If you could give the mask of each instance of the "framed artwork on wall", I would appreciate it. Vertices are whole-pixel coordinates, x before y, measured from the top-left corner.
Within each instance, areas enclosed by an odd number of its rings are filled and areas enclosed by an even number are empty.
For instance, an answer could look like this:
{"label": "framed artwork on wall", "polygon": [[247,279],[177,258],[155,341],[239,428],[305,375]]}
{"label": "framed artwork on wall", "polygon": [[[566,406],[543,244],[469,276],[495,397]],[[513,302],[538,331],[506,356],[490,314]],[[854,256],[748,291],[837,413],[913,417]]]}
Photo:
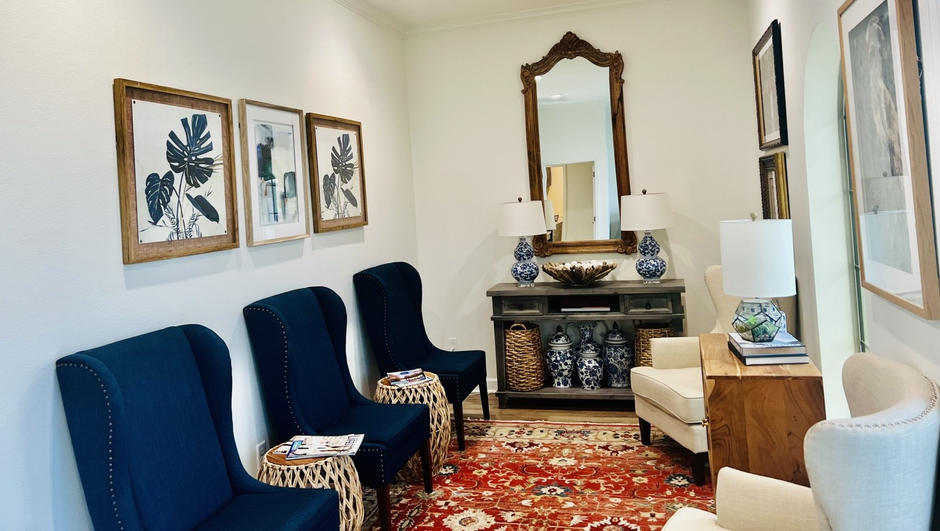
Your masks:
{"label": "framed artwork on wall", "polygon": [[849,0],[839,8],[839,19],[847,118],[850,167],[855,190],[856,218],[862,281],[866,289],[926,319],[940,319],[940,289],[927,162],[926,141],[920,86],[913,7],[911,1],[881,0]]}
{"label": "framed artwork on wall", "polygon": [[236,248],[238,244],[237,216],[235,200],[231,100],[182,90],[116,78],[114,90],[118,169],[124,264],[131,264]]}
{"label": "framed artwork on wall", "polygon": [[780,25],[775,19],[768,28],[752,51],[752,56],[757,110],[758,132],[760,149],[764,150],[788,144],[786,102],[784,86],[783,63]]}
{"label": "framed artwork on wall", "polygon": [[311,185],[313,196],[314,230],[318,233],[368,225],[361,127],[360,122],[310,113],[306,113],[306,120],[309,154],[311,165]]}
{"label": "framed artwork on wall", "polygon": [[759,161],[760,184],[763,219],[790,219],[786,167],[786,154],[781,151],[772,155],[761,157]]}
{"label": "framed artwork on wall", "polygon": [[309,197],[307,190],[303,114],[301,110],[243,99],[239,103],[241,149],[245,200],[246,232],[249,247],[309,237]]}

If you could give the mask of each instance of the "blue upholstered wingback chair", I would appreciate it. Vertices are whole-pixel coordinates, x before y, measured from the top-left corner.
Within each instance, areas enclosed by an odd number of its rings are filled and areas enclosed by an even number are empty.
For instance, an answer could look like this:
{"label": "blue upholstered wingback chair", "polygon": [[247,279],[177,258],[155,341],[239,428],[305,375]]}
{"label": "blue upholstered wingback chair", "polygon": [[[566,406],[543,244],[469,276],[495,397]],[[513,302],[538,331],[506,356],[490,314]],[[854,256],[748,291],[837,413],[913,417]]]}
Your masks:
{"label": "blue upholstered wingback chair", "polygon": [[169,328],[64,357],[58,361],[56,367],[72,443],[90,515],[96,530],[286,530],[337,530],[339,526],[338,498],[334,490],[292,489],[269,486],[250,477],[241,464],[233,436],[231,398],[231,364],[226,345],[214,332],[197,324]]}
{"label": "blue upholstered wingback chair", "polygon": [[378,404],[363,397],[351,382],[346,356],[347,313],[342,299],[328,287],[315,287],[295,290],[258,301],[243,308],[251,344],[258,368],[269,421],[276,440],[286,440],[297,434],[336,435],[364,433],[364,441],[354,459],[362,484],[377,489],[381,526],[390,530],[389,485],[397,473],[416,452],[421,452],[426,492],[432,492],[429,451],[430,415],[428,407],[422,404]]}
{"label": "blue upholstered wingback chair", "polygon": [[457,426],[458,446],[460,450],[465,449],[462,401],[479,385],[484,419],[490,419],[486,386],[485,355],[483,351],[445,351],[434,346],[427,336],[421,311],[422,289],[420,275],[412,265],[402,262],[395,262],[366,269],[353,276],[362,319],[367,329],[378,368],[384,373],[419,367],[439,375],[449,401],[453,406]]}

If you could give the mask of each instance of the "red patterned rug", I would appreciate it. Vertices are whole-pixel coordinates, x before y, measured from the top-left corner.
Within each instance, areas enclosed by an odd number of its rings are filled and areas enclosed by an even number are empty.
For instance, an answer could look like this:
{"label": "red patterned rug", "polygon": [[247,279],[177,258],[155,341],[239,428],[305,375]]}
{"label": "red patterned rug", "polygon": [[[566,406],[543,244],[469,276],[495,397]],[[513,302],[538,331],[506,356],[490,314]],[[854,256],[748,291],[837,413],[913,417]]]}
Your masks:
{"label": "red patterned rug", "polygon": [[[568,424],[546,422],[494,421],[467,421],[466,426],[466,451],[458,452],[455,438],[451,443],[448,462],[436,480],[434,493],[426,494],[420,485],[397,483],[392,486],[392,525],[395,530],[504,531],[523,531],[577,529],[588,531],[658,531],[677,509],[687,506],[714,511],[713,491],[710,483],[698,488],[692,484],[689,453],[654,431],[654,444],[648,447],[641,445],[638,426],[619,424]],[[379,530],[373,496],[368,496],[365,529]]]}

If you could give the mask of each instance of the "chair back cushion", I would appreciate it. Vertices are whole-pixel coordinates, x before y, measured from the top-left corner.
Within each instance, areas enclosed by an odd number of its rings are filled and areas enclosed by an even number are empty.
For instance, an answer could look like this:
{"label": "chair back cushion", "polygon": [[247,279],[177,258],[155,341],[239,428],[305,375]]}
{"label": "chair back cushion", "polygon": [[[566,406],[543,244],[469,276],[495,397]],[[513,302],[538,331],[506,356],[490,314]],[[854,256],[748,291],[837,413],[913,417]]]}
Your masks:
{"label": "chair back cushion", "polygon": [[348,375],[343,373],[318,298],[310,288],[302,288],[263,299],[246,307],[244,313],[254,356],[261,380],[263,393],[274,433],[278,440],[285,440],[300,433],[317,432],[335,423],[351,407],[345,384]]}
{"label": "chair back cushion", "polygon": [[[220,444],[191,346],[182,330],[174,327],[158,331],[66,357],[59,361],[57,370],[71,436],[89,508],[97,529],[133,528],[116,522],[122,518],[129,524],[136,521],[146,529],[192,529],[220,509],[233,495]],[[121,517],[113,491],[132,496],[133,503],[122,503],[125,514]],[[136,515],[128,514],[130,505],[136,507]],[[96,421],[106,416],[109,425]],[[105,471],[109,479],[104,483]]]}
{"label": "chair back cushion", "polygon": [[[731,325],[736,309],[742,299],[726,295],[723,291],[722,265],[712,265],[705,270],[705,282],[717,314],[717,322],[712,332],[730,333],[735,331]],[[799,338],[798,322],[799,318],[797,310],[796,296],[773,298],[776,305],[787,316],[788,332]]]}
{"label": "chair back cushion", "polygon": [[930,529],[940,438],[940,413],[937,384],[913,368],[868,353],[852,355],[843,367],[843,385],[853,418],[823,421],[811,427],[804,440],[807,469],[816,502],[820,524],[825,529],[845,530],[866,529],[917,531]]}
{"label": "chair back cushion", "polygon": [[363,319],[369,334],[376,361],[382,373],[419,367],[428,351],[428,341],[421,314],[421,285],[419,273],[408,263],[398,262],[377,266],[358,273],[354,278],[357,297]]}

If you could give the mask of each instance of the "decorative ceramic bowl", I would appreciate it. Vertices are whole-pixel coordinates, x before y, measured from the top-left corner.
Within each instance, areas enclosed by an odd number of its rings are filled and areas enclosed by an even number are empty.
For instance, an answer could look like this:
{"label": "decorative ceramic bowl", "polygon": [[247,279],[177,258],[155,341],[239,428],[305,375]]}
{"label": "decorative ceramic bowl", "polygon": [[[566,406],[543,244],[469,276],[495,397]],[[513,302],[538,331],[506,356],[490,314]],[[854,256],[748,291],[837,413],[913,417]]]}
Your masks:
{"label": "decorative ceramic bowl", "polygon": [[616,263],[605,261],[591,260],[593,261],[577,261],[562,263],[547,263],[542,266],[542,270],[551,277],[566,284],[574,286],[587,286],[601,279],[607,275],[617,267]]}

